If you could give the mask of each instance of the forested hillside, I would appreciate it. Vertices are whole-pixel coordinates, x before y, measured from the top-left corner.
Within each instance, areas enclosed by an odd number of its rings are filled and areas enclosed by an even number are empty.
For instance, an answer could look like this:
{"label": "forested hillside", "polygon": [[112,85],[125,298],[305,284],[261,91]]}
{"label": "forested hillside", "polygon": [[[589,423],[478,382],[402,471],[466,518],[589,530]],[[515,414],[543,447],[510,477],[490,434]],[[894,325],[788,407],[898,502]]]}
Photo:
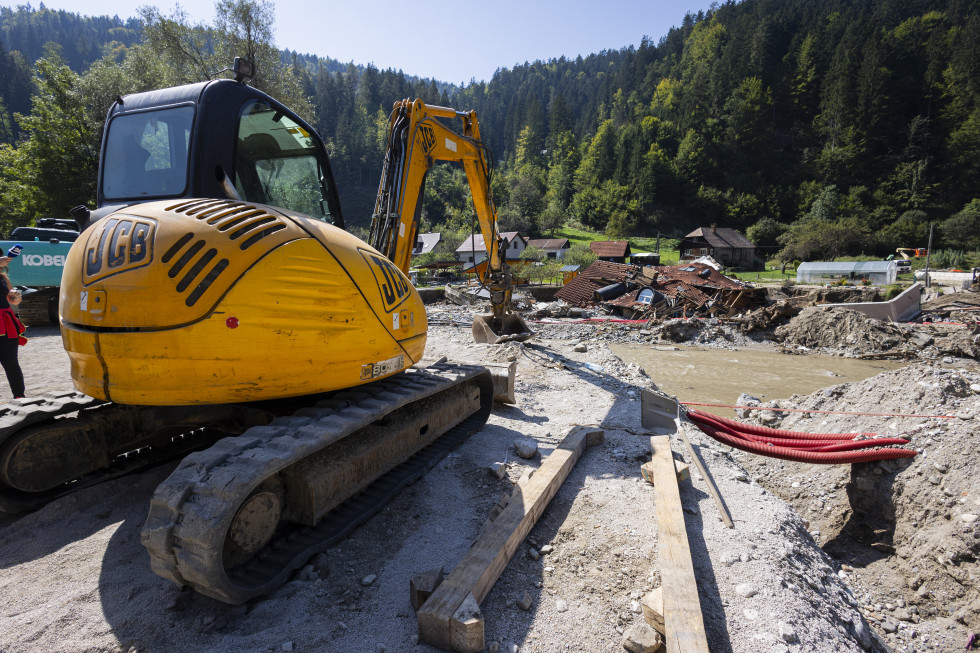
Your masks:
{"label": "forested hillside", "polygon": [[[44,10],[0,10],[0,139],[11,144],[0,150],[0,223],[22,223],[91,200],[102,118],[116,94],[202,79],[225,67],[244,45],[233,26],[246,19],[262,26],[258,85],[309,117],[329,145],[348,220],[366,226],[381,167],[387,113],[395,99],[411,97],[479,112],[482,136],[498,161],[493,188],[503,226],[543,236],[566,224],[581,225],[612,237],[681,233],[710,223],[744,230],[769,255],[798,259],[857,254],[884,255],[899,246],[924,247],[930,222],[939,225],[940,247],[980,249],[980,6],[968,0],[748,0],[726,3],[707,13],[677,17],[679,26],[660,39],[627,48],[500,69],[489,82],[459,86],[409,76],[412,71],[382,70],[271,48],[272,4],[256,0],[226,0],[217,4],[222,18],[213,26],[199,26],[145,8],[137,19],[88,18]],[[462,171],[442,166],[428,179],[423,226],[461,240],[471,223]],[[54,119],[78,128],[51,140]],[[44,51],[44,39],[69,45]],[[62,179],[70,171],[78,182],[67,189]]]}

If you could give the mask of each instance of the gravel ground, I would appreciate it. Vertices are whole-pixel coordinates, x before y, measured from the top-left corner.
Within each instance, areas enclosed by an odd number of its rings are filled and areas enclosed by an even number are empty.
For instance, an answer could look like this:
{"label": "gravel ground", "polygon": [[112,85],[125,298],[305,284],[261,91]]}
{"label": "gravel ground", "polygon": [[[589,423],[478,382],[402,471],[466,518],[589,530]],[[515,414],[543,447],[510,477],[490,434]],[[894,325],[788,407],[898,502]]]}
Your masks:
{"label": "gravel ground", "polygon": [[[410,577],[439,565],[449,570],[465,553],[496,502],[523,473],[540,465],[540,459],[517,459],[512,445],[520,437],[531,437],[545,457],[575,424],[600,425],[605,431],[605,444],[587,450],[483,603],[488,648],[492,651],[621,651],[624,630],[642,620],[638,600],[661,580],[654,492],[640,477],[639,466],[649,458],[649,440],[640,425],[640,388],[655,388],[656,379],[612,356],[594,327],[542,327],[540,336],[526,343],[494,347],[473,344],[464,318],[445,307],[435,308],[453,317],[431,327],[426,362],[441,357],[468,362],[518,361],[516,406],[496,406],[487,424],[422,480],[410,487],[344,542],[312,560],[310,566],[272,595],[235,608],[179,588],[154,575],[138,538],[152,491],[174,468],[171,464],[79,491],[26,516],[0,518],[0,651],[435,651],[418,642],[408,591]],[[815,524],[774,493],[757,466],[747,473],[742,456],[689,429],[735,521],[734,530],[724,527],[704,481],[692,468],[692,479],[680,489],[710,647],[714,653],[887,650],[864,618],[866,592],[852,589],[853,578],[814,542]],[[30,395],[70,386],[68,362],[56,330],[31,329],[32,340],[20,355]],[[926,410],[935,395],[905,396],[905,411]],[[845,409],[848,400],[837,392],[820,405]],[[496,461],[508,464],[504,480],[488,471]],[[675,457],[685,458],[684,449],[674,442]]]}

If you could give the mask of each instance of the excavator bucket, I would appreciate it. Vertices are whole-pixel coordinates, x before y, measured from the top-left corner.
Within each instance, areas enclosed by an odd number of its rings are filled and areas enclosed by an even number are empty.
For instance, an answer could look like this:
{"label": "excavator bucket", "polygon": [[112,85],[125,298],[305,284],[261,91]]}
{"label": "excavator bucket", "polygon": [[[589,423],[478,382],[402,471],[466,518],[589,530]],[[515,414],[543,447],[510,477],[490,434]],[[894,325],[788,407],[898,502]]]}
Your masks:
{"label": "excavator bucket", "polygon": [[524,341],[531,337],[532,333],[529,327],[519,315],[512,313],[506,313],[500,320],[499,327],[494,328],[494,315],[474,315],[472,326],[473,337],[476,343],[498,344],[510,341]]}

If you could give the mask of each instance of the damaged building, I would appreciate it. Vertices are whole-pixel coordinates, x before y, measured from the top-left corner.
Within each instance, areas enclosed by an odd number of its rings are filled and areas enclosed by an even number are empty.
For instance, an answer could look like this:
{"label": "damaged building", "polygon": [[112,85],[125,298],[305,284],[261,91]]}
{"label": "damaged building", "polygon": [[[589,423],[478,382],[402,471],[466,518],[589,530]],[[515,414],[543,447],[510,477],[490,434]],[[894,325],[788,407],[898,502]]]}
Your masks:
{"label": "damaged building", "polygon": [[575,307],[601,306],[626,318],[654,320],[678,317],[729,317],[765,302],[765,292],[725,275],[706,263],[691,263],[674,266],[639,266],[602,261],[596,261],[556,293],[556,297]]}

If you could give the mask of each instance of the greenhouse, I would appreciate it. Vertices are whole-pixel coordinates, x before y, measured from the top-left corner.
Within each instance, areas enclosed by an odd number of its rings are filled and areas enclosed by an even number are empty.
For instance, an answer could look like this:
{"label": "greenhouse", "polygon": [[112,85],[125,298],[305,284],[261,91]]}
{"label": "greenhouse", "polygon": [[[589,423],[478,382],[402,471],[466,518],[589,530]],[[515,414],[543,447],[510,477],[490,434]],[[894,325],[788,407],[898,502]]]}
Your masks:
{"label": "greenhouse", "polygon": [[898,272],[898,267],[895,261],[853,261],[851,262],[803,262],[797,269],[797,283],[824,284],[838,282],[842,280],[855,284],[866,283],[874,285],[887,285],[895,283]]}

